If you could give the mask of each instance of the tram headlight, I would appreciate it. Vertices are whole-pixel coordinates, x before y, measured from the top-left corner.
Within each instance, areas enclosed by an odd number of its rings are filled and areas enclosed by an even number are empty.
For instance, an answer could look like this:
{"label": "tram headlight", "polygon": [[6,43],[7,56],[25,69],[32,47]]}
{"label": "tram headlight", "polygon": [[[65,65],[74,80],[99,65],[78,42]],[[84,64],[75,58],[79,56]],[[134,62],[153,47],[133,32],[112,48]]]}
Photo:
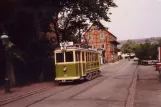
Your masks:
{"label": "tram headlight", "polygon": [[64,66],[63,71],[65,74],[67,71],[67,70],[66,66]]}

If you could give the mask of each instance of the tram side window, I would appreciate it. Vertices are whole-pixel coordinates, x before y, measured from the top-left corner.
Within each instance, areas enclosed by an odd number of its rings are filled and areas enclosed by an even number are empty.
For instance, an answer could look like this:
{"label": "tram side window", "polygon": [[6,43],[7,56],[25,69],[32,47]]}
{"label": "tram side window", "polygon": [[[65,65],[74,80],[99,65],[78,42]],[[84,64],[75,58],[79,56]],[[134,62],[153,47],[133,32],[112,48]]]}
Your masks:
{"label": "tram side window", "polygon": [[93,61],[95,61],[95,53],[93,53]]}
{"label": "tram side window", "polygon": [[90,53],[88,51],[88,61],[90,61]]}
{"label": "tram side window", "polygon": [[92,53],[90,51],[90,61],[92,61]]}
{"label": "tram side window", "polygon": [[88,61],[90,61],[90,52],[88,52]]}
{"label": "tram side window", "polygon": [[85,56],[84,58],[85,54],[84,51],[83,53],[82,51],[82,61],[85,61]]}
{"label": "tram side window", "polygon": [[89,61],[89,52],[87,52],[87,61]]}
{"label": "tram side window", "polygon": [[93,55],[93,61],[96,61],[95,54],[94,52]]}
{"label": "tram side window", "polygon": [[98,60],[98,54],[96,52],[95,56],[97,62]]}
{"label": "tram side window", "polygon": [[98,61],[98,54],[96,54],[96,61]]}
{"label": "tram side window", "polygon": [[93,53],[91,53],[91,57],[90,55],[91,58],[91,61],[93,61]]}
{"label": "tram side window", "polygon": [[80,61],[80,52],[78,51],[74,52],[76,53],[76,61]]}
{"label": "tram side window", "polygon": [[96,56],[94,52],[93,55],[93,61],[96,61]]}
{"label": "tram side window", "polygon": [[89,58],[90,56],[90,61],[92,61],[92,53],[90,52]]}
{"label": "tram side window", "polygon": [[64,62],[64,54],[62,53],[56,53],[56,62]]}
{"label": "tram side window", "polygon": [[88,61],[88,52],[86,52],[86,61]]}
{"label": "tram side window", "polygon": [[66,62],[73,62],[74,61],[73,58],[73,51],[69,52],[65,52],[66,60]]}
{"label": "tram side window", "polygon": [[95,55],[96,59],[96,61],[98,61],[97,56],[97,52]]}

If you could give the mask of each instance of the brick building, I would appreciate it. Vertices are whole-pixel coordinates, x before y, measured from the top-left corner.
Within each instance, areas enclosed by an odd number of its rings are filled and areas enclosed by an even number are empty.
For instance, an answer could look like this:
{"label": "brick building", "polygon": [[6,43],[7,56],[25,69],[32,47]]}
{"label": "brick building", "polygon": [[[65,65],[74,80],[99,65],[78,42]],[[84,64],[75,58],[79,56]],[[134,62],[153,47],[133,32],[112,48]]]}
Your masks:
{"label": "brick building", "polygon": [[90,46],[100,49],[102,54],[102,58],[104,63],[107,62],[112,62],[118,60],[118,57],[117,52],[120,50],[117,47],[117,46],[119,43],[117,41],[117,37],[113,35],[113,34],[109,32],[107,28],[106,28],[99,22],[94,22],[90,27],[83,35],[84,38],[86,43]]}

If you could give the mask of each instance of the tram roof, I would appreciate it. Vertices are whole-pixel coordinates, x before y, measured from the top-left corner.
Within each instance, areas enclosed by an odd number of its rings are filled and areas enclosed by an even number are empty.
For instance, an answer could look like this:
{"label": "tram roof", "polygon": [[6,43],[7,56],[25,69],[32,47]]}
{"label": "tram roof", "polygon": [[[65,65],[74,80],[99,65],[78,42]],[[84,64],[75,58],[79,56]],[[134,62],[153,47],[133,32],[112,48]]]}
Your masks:
{"label": "tram roof", "polygon": [[[67,49],[65,50],[70,51],[78,50],[85,51],[94,52],[98,52],[98,51],[86,48],[74,47],[67,47]],[[61,51],[61,48],[58,48],[54,50],[56,51],[54,52]]]}

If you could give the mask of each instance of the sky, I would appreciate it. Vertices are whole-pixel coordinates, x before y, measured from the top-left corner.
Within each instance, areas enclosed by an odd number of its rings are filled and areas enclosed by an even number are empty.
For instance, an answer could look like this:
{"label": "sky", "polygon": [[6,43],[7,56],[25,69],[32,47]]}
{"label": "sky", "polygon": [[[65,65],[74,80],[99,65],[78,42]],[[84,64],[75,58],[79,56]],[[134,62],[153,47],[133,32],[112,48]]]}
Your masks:
{"label": "sky", "polygon": [[115,2],[118,6],[119,7],[110,9],[110,12],[112,12],[112,14],[110,17],[112,22],[103,22],[103,25],[109,28],[109,31],[115,35],[118,39],[118,40],[137,39],[144,38],[157,37],[161,37],[161,0],[114,0]]}

